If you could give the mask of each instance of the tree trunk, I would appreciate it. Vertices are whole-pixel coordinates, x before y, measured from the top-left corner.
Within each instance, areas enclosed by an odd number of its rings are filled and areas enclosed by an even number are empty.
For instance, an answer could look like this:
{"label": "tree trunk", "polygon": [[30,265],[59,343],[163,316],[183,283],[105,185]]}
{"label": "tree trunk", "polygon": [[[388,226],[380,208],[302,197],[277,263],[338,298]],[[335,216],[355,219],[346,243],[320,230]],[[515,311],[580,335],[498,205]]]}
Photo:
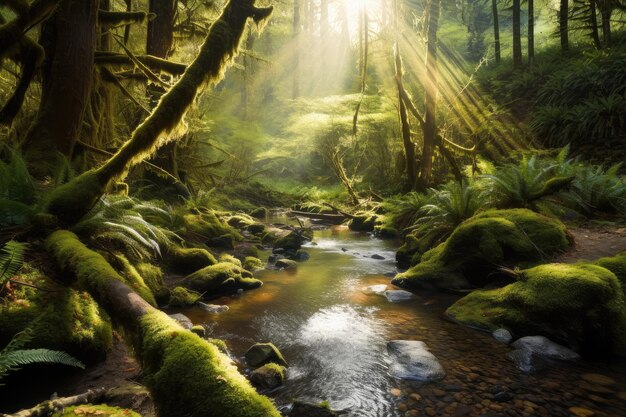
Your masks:
{"label": "tree trunk", "polygon": [[606,48],[610,47],[612,43],[611,28],[612,5],[610,0],[601,0],[598,4],[600,5],[600,9],[602,20],[603,46]]}
{"label": "tree trunk", "polygon": [[237,53],[249,18],[260,24],[272,14],[273,7],[256,8],[253,0],[230,0],[217,20],[213,23],[198,55],[177,83],[163,96],[158,105],[141,125],[136,128],[131,137],[114,156],[99,168],[85,172],[68,183],[56,188],[47,200],[46,208],[48,213],[56,215],[63,223],[72,224],[81,219],[93,206],[111,183],[124,178],[131,167],[141,162],[152,154],[162,143],[161,138],[171,137],[170,133],[176,129],[188,109],[193,103],[199,90],[206,86],[212,86],[222,78],[224,71],[232,62]]}
{"label": "tree trunk", "polygon": [[294,45],[293,52],[293,79],[292,98],[295,99],[300,96],[300,37],[301,30],[300,7],[300,0],[294,0],[293,19],[293,29],[292,36]]}
{"label": "tree trunk", "polygon": [[498,64],[501,60],[501,51],[500,38],[499,21],[499,17],[497,5],[497,0],[492,0],[492,13],[493,17],[494,39],[495,59]]}
{"label": "tree trunk", "polygon": [[528,60],[529,66],[533,64],[534,60],[534,19],[535,21],[534,14],[534,0],[528,0]]}
{"label": "tree trunk", "polygon": [[596,49],[601,50],[603,46],[600,39],[599,35],[599,31],[597,15],[597,7],[596,0],[589,0],[589,4],[590,10],[589,9],[590,17],[590,24],[592,33],[591,33]]}
{"label": "tree trunk", "polygon": [[569,0],[560,0],[559,17],[559,32],[560,36],[561,48],[564,52],[569,50],[568,22],[569,18]]}
{"label": "tree trunk", "polygon": [[147,32],[146,51],[147,54],[166,59],[170,57],[173,43],[173,32],[177,8],[177,0],[149,0],[149,8],[150,12],[155,13],[156,17],[152,20],[148,22]]}
{"label": "tree trunk", "polygon": [[151,305],[128,286],[124,280],[101,255],[89,249],[70,231],[59,230],[50,235],[45,242],[46,249],[55,259],[64,272],[63,276],[74,278],[67,284],[76,285],[90,293],[122,329],[142,365],[144,383],[148,388],[155,403],[159,417],[280,417],[279,413],[268,398],[258,394],[243,375],[239,374],[231,360],[214,345],[183,328],[172,319]]}
{"label": "tree trunk", "polygon": [[521,34],[521,11],[520,6],[521,0],[513,0],[512,10],[513,26],[513,62],[515,68],[519,68],[522,64]]}
{"label": "tree trunk", "polygon": [[428,36],[426,63],[426,80],[424,84],[425,100],[425,111],[423,135],[423,143],[418,189],[423,190],[430,184],[435,148],[437,144],[437,123],[436,118],[438,87],[438,54],[437,35],[439,23],[441,0],[431,0],[429,11]]}
{"label": "tree trunk", "polygon": [[71,157],[82,127],[83,119],[92,91],[94,54],[96,42],[96,25],[98,0],[63,0],[48,24],[52,26],[56,36],[54,51],[46,50],[50,70],[43,73],[43,87],[40,107],[36,118],[28,134],[24,145],[27,158],[34,162],[41,162],[44,166],[46,161],[50,161],[51,150],[59,152],[67,157]]}

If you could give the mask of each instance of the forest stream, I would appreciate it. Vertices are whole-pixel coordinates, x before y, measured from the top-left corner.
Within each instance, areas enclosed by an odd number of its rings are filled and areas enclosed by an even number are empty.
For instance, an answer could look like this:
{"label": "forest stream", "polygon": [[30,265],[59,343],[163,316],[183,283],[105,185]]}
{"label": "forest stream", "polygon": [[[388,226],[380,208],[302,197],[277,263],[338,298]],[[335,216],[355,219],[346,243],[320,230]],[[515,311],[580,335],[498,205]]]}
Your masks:
{"label": "forest stream", "polygon": [[[615,364],[593,363],[561,364],[532,375],[521,373],[507,357],[510,347],[496,341],[491,335],[466,328],[445,319],[443,311],[460,297],[453,295],[414,295],[413,300],[391,303],[384,295],[368,294],[363,290],[371,285],[386,284],[391,291],[390,279],[397,271],[394,258],[397,245],[395,241],[377,239],[366,233],[351,232],[345,225],[315,231],[313,242],[304,246],[311,259],[299,263],[296,271],[267,269],[258,273],[264,284],[260,289],[216,299],[211,303],[229,305],[229,310],[220,314],[209,313],[197,308],[182,310],[194,323],[205,325],[209,336],[225,340],[232,355],[244,363],[243,354],[253,343],[270,341],[277,345],[289,364],[285,385],[266,393],[282,407],[297,399],[313,402],[329,401],[331,408],[343,411],[350,417],[432,416],[494,415],[571,415],[570,407],[598,410],[596,415],[620,415],[626,396],[626,369]],[[389,360],[386,343],[395,339],[424,341],[445,368],[446,376],[442,381],[427,383],[395,381],[388,373]],[[602,374],[618,382],[599,386],[589,374]],[[272,221],[286,221],[283,217]]]}

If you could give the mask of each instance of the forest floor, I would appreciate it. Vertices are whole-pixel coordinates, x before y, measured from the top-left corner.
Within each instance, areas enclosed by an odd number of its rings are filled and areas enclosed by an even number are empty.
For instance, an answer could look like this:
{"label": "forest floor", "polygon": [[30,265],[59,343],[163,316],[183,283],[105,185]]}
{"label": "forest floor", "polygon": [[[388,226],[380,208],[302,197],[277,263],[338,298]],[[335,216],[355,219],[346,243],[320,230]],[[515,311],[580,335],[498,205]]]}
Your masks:
{"label": "forest floor", "polygon": [[592,261],[603,257],[612,256],[626,250],[626,227],[622,225],[608,224],[592,224],[594,223],[578,227],[568,227],[569,232],[573,235],[575,243],[572,249],[558,257],[554,262],[573,263],[582,260],[587,260]]}

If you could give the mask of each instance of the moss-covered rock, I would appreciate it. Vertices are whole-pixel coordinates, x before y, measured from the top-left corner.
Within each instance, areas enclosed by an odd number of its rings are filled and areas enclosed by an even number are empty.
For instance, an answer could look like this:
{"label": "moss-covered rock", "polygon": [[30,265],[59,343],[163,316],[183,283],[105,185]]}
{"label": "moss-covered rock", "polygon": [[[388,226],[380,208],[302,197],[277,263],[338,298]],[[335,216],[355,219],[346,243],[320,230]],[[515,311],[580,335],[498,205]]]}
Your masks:
{"label": "moss-covered rock", "polygon": [[265,263],[260,259],[255,257],[251,257],[249,256],[245,258],[243,265],[244,269],[254,272],[255,271],[260,270],[265,268]]}
{"label": "moss-covered rock", "polygon": [[206,334],[206,330],[204,326],[200,325],[195,325],[191,327],[191,332],[203,338],[204,338]]}
{"label": "moss-covered rock", "polygon": [[103,405],[83,404],[85,405],[78,405],[65,408],[61,411],[58,411],[51,416],[53,417],[91,417],[89,416],[98,417],[141,417],[139,414],[131,410]]}
{"label": "moss-covered rock", "polygon": [[[142,317],[138,352],[141,352],[141,360],[144,371],[144,379],[153,396],[160,416],[173,416],[202,417],[212,413],[224,417],[280,417],[279,413],[268,398],[259,395],[246,379],[242,376],[229,358],[218,350],[217,346],[204,340],[198,336],[173,324],[164,313],[155,311]],[[201,392],[193,392],[193,384],[187,383],[190,379],[194,381],[203,381],[198,386]],[[191,363],[188,358],[195,358]],[[188,388],[181,390],[181,385]],[[190,363],[195,365],[190,369]]]}
{"label": "moss-covered rock", "polygon": [[421,259],[421,256],[424,250],[423,246],[418,238],[413,234],[408,234],[405,238],[403,245],[400,247],[396,253],[396,261],[399,267],[406,268],[413,266],[419,263]]}
{"label": "moss-covered rock", "polygon": [[167,254],[167,262],[174,271],[185,274],[191,273],[208,266],[214,265],[218,262],[213,255],[208,250],[200,248],[190,248],[172,247]]}
{"label": "moss-covered rock", "polygon": [[261,281],[257,279],[251,278],[251,273],[232,263],[222,262],[202,269],[184,278],[181,284],[185,287],[201,293],[208,292],[219,292],[230,291],[240,289],[249,289],[256,288],[262,285]]}
{"label": "moss-covered rock", "polygon": [[195,214],[192,213],[183,215],[184,225],[184,231],[192,234],[202,239],[207,240],[224,236],[229,236],[236,240],[242,240],[242,237],[238,231],[225,222],[223,222],[212,210]]}
{"label": "moss-covered rock", "polygon": [[256,343],[247,350],[245,354],[246,363],[250,366],[254,367],[258,367],[272,362],[284,366],[288,366],[286,361],[276,346],[272,343]]}
{"label": "moss-covered rock", "polygon": [[275,248],[281,248],[287,250],[291,250],[295,251],[301,248],[302,244],[303,244],[307,241],[312,239],[312,232],[309,230],[294,230],[283,236],[274,241],[273,246]]}
{"label": "moss-covered rock", "polygon": [[240,268],[242,268],[242,263],[240,260],[233,256],[229,254],[225,253],[222,253],[219,258],[219,262],[224,263],[230,263],[239,267]]}
{"label": "moss-covered rock", "polygon": [[448,288],[455,289],[482,286],[490,281],[490,274],[502,266],[529,266],[567,249],[571,243],[571,239],[564,225],[559,221],[525,209],[492,210],[481,213],[463,222],[445,242],[423,254],[419,263],[407,271],[396,276],[391,283],[406,288]]}
{"label": "moss-covered rock", "polygon": [[612,257],[607,257],[601,258],[595,261],[594,264],[601,266],[613,272],[622,285],[622,289],[626,294],[626,252],[624,252]]}
{"label": "moss-covered rock", "polygon": [[219,351],[225,354],[228,354],[228,348],[226,343],[224,340],[213,338],[206,340],[217,347]]}
{"label": "moss-covered rock", "polygon": [[275,266],[280,269],[291,270],[296,270],[298,267],[297,262],[293,260],[283,258],[276,260]]}
{"label": "moss-covered rock", "polygon": [[369,232],[373,232],[378,218],[376,214],[369,212],[357,212],[348,224],[349,229],[354,231]]}
{"label": "moss-covered rock", "polygon": [[194,305],[197,301],[201,299],[201,294],[187,289],[182,287],[176,287],[170,291],[170,296],[169,305],[172,307],[188,307]]}
{"label": "moss-covered rock", "polygon": [[250,375],[251,382],[255,385],[262,388],[273,389],[283,384],[286,374],[286,369],[284,366],[274,363],[268,363],[259,368],[255,369]]}
{"label": "moss-covered rock", "polygon": [[259,207],[254,209],[250,212],[250,216],[251,216],[257,219],[265,219],[268,213],[268,210],[264,207]]}
{"label": "moss-covered rock", "polygon": [[160,267],[146,262],[141,262],[134,264],[135,268],[153,294],[158,304],[165,304],[169,299],[170,293],[169,289],[165,286],[164,279],[164,274]]}
{"label": "moss-covered rock", "polygon": [[244,229],[256,222],[252,217],[244,214],[238,214],[234,215],[228,217],[226,221],[227,224],[238,229]]}
{"label": "moss-covered rock", "polygon": [[520,272],[517,282],[498,289],[475,291],[457,302],[446,311],[448,315],[458,321],[467,325],[487,330],[494,330],[502,327],[507,328],[519,336],[540,334],[576,347],[581,347],[586,351],[626,353],[626,309],[625,298],[619,281],[613,273],[605,268],[588,263],[577,264],[545,264]]}
{"label": "moss-covered rock", "polygon": [[264,234],[265,233],[267,228],[265,224],[261,223],[253,223],[247,227],[247,230],[254,235],[260,236]]}

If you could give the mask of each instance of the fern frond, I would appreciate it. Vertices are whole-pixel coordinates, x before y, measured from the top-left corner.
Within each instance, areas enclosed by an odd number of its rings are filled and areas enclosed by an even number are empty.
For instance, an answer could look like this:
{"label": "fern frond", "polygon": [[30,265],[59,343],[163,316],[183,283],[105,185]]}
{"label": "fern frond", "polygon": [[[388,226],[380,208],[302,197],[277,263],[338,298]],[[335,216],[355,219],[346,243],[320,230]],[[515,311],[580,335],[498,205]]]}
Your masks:
{"label": "fern frond", "polygon": [[0,288],[13,276],[20,270],[23,264],[24,255],[26,248],[26,244],[13,241],[8,241],[1,250],[0,257]]}

